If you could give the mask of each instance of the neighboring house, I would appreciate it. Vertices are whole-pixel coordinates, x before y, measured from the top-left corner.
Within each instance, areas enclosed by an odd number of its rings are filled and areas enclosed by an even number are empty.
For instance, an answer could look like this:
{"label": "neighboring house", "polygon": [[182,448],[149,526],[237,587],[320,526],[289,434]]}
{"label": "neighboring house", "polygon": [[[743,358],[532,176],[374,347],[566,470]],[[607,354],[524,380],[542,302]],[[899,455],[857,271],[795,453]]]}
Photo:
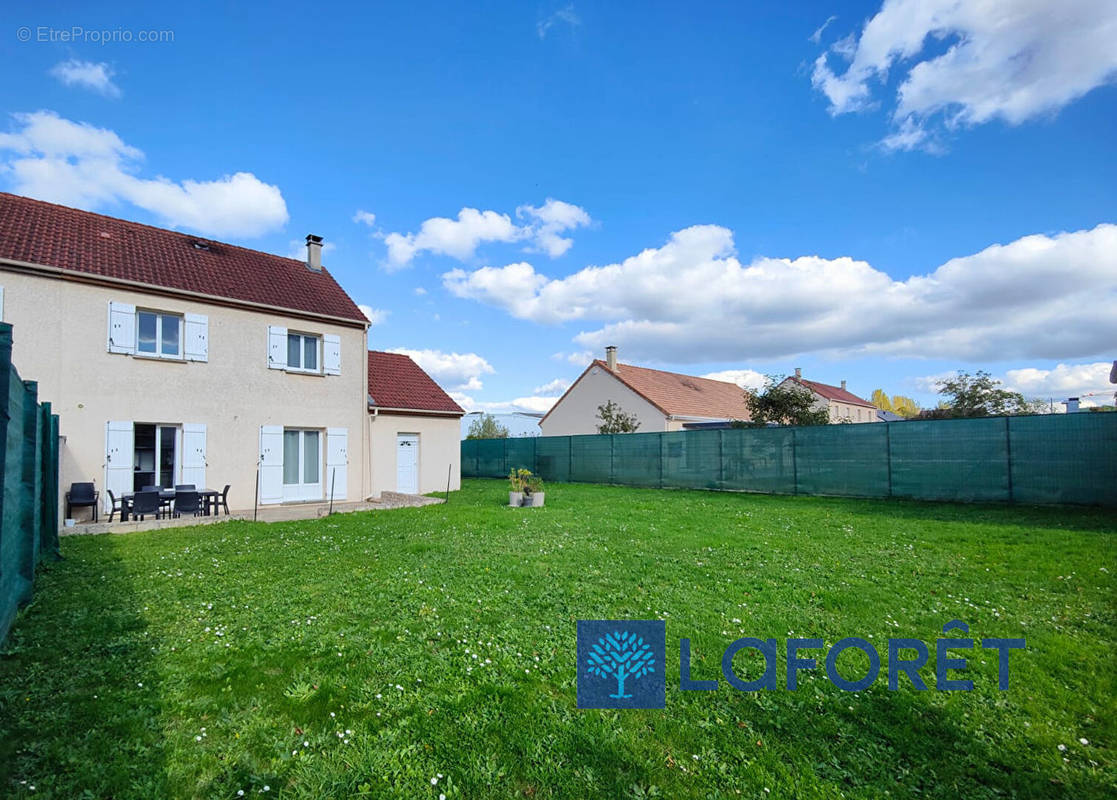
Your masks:
{"label": "neighboring house", "polygon": [[260,504],[328,500],[361,500],[382,488],[372,482],[368,406],[367,319],[321,264],[321,237],[308,236],[305,262],[0,192],[0,286],[3,293],[3,320],[14,324],[14,359],[21,375],[38,382],[39,399],[50,401],[61,422],[61,487],[77,481],[95,481],[108,509],[107,488],[119,495],[150,484],[166,486],[182,483],[218,489],[230,483],[229,504],[236,509],[253,508],[258,473]]}
{"label": "neighboring house", "polygon": [[878,409],[876,413],[879,421],[886,422],[894,422],[905,421],[906,418],[893,412]]}
{"label": "neighboring house", "polygon": [[834,386],[801,378],[801,368],[796,368],[794,377],[787,377],[780,385],[791,383],[804,387],[811,391],[816,400],[815,407],[828,409],[831,424],[847,422],[858,423],[878,422],[882,421],[878,415],[878,409],[871,403],[853,394],[846,389],[846,381],[842,380],[840,386]]}
{"label": "neighboring house", "polygon": [[744,390],[732,383],[617,363],[615,347],[607,347],[605,360],[594,360],[539,423],[544,436],[598,433],[598,407],[612,401],[627,413],[635,415],[641,424],[637,432],[678,431],[692,423],[720,422],[749,419]]}
{"label": "neighboring house", "polygon": [[460,489],[460,420],[465,411],[407,355],[369,350],[367,355],[368,381],[369,446],[371,454],[371,481],[378,489],[412,493],[425,493]]}

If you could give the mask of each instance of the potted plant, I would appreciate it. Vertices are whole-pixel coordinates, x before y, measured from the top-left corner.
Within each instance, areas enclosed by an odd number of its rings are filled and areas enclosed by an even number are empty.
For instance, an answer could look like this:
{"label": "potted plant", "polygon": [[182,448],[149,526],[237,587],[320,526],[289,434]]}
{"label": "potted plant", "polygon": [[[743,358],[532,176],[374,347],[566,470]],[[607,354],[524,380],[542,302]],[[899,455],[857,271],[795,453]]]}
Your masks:
{"label": "potted plant", "polygon": [[509,494],[509,507],[520,507],[523,503],[525,479],[532,474],[526,469],[512,469],[509,474],[510,489]]}
{"label": "potted plant", "polygon": [[530,474],[524,481],[524,491],[525,497],[524,504],[533,507],[543,507],[545,498],[544,485],[542,480],[539,476]]}

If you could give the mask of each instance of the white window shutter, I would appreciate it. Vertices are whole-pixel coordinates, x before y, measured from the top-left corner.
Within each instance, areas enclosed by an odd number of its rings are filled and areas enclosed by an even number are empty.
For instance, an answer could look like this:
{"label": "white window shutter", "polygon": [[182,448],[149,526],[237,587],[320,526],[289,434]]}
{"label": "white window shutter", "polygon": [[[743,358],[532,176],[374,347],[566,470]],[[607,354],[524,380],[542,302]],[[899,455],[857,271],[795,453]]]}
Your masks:
{"label": "white window shutter", "polygon": [[287,369],[287,328],[280,326],[268,326],[268,367],[272,369]]}
{"label": "white window shutter", "polygon": [[185,484],[194,484],[198,490],[206,489],[206,425],[199,423],[184,423],[182,428],[183,432],[182,441],[182,456],[181,460],[182,470],[181,482]]}
{"label": "white window shutter", "polygon": [[328,497],[332,488],[332,496],[334,500],[346,500],[347,478],[347,428],[327,428],[327,456],[326,491]]}
{"label": "white window shutter", "polygon": [[136,308],[133,304],[109,301],[108,351],[112,353],[120,353],[133,354],[135,349]]}
{"label": "white window shutter", "polygon": [[134,466],[133,421],[109,421],[106,425],[105,446],[106,450],[104,491],[101,499],[105,512],[111,511],[111,501],[108,495],[108,490],[112,491],[118,499],[124,494],[134,492]]}
{"label": "white window shutter", "polygon": [[260,482],[259,489],[260,495],[259,499],[262,504],[279,503],[283,501],[283,426],[260,426],[260,464],[259,468]]}
{"label": "white window shutter", "polygon": [[326,333],[323,337],[323,370],[326,375],[340,375],[340,336]]}
{"label": "white window shutter", "polygon": [[185,317],[184,355],[186,360],[208,362],[208,317],[204,315],[187,313]]}

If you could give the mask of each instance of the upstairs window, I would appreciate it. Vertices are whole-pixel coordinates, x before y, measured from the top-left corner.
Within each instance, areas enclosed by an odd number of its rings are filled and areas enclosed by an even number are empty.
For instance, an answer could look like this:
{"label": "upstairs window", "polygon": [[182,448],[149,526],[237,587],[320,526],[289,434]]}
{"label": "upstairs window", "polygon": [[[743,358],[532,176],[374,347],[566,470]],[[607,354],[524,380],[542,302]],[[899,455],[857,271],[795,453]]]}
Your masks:
{"label": "upstairs window", "polygon": [[136,314],[136,354],[178,359],[183,357],[182,343],[183,320],[180,316],[149,311],[139,310]]}
{"label": "upstairs window", "polygon": [[312,335],[288,332],[287,337],[287,369],[309,372],[320,372],[319,361],[320,337]]}

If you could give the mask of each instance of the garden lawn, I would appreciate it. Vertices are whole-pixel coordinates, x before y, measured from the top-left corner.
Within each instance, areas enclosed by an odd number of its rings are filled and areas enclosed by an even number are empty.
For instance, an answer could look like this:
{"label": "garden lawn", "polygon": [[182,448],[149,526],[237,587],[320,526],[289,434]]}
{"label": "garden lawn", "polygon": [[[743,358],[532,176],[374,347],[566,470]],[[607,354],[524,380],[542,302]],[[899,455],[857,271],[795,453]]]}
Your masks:
{"label": "garden lawn", "polygon": [[[1117,787],[1115,763],[1115,518],[1101,510],[979,506],[551,485],[544,509],[508,509],[505,483],[472,479],[445,505],[278,524],[235,523],[62,540],[63,561],[42,568],[34,602],[17,620],[0,659],[0,796],[77,798],[252,797],[550,798],[1113,797]],[[847,694],[829,683],[821,669],[801,673],[798,691],[738,692],[722,680],[717,691],[679,691],[679,638],[692,640],[692,679],[717,679],[725,645],[742,635],[779,639],[781,654],[789,637],[869,637],[886,657],[888,637],[915,637],[930,643],[933,662],[921,671],[931,691],[887,690],[886,671],[869,690]],[[580,711],[575,708],[575,620],[582,618],[663,618],[668,628],[666,710]],[[954,617],[967,622],[973,637],[1027,637],[1027,650],[1012,652],[1011,689],[998,692],[996,651],[968,651],[973,692],[934,691],[934,640]],[[734,662],[744,678],[760,674],[759,658],[746,650]],[[847,651],[838,664],[851,677],[864,670],[863,656]]]}

